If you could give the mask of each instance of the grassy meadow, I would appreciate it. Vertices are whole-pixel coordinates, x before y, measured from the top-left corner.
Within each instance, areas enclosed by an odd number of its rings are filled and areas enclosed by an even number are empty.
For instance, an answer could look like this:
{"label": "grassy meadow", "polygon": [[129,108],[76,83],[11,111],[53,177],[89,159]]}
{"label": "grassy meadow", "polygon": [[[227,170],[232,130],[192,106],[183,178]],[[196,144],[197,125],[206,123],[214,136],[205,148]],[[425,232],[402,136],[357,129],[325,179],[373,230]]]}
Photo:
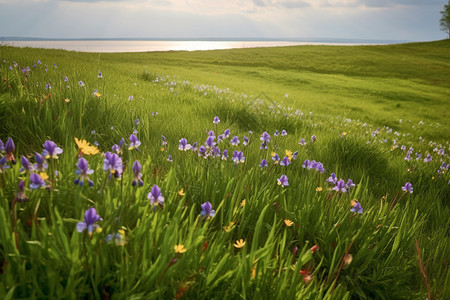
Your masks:
{"label": "grassy meadow", "polygon": [[4,299],[326,299],[448,299],[450,295],[450,144],[450,40],[434,42],[378,46],[310,46],[179,52],[100,54],[0,46],[0,296]]}

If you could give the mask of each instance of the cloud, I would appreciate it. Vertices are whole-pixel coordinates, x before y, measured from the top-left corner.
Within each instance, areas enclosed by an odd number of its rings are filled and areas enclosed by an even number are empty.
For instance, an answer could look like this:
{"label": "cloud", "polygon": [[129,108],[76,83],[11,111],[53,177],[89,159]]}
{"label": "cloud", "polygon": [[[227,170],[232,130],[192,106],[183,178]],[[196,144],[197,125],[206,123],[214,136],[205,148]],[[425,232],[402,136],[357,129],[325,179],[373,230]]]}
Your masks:
{"label": "cloud", "polygon": [[351,38],[372,39],[425,40],[440,39],[446,37],[438,30],[439,13],[446,1],[426,0],[290,0],[217,0],[213,1],[195,0],[59,0],[0,0],[0,27],[1,35],[8,36],[70,38],[159,37],[164,38],[185,37],[248,37]]}

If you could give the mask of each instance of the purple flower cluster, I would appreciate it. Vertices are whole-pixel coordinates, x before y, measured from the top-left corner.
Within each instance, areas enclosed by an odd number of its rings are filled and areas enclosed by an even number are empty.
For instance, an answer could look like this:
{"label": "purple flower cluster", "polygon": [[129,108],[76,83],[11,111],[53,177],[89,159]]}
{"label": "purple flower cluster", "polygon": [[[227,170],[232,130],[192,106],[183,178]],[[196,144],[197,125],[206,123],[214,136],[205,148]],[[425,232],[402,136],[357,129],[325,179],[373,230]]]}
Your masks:
{"label": "purple flower cluster", "polygon": [[307,169],[309,170],[314,169],[321,173],[323,173],[325,170],[322,163],[320,162],[316,162],[315,160],[309,161],[311,160],[305,160],[303,164],[302,163],[302,167]]}
{"label": "purple flower cluster", "polygon": [[329,183],[335,186],[331,189],[333,190],[340,193],[344,193],[348,191],[351,188],[355,186],[354,181],[353,183],[352,179],[348,179],[346,184],[345,181],[343,179],[337,180],[335,173],[332,173],[328,179],[326,179],[326,182]]}

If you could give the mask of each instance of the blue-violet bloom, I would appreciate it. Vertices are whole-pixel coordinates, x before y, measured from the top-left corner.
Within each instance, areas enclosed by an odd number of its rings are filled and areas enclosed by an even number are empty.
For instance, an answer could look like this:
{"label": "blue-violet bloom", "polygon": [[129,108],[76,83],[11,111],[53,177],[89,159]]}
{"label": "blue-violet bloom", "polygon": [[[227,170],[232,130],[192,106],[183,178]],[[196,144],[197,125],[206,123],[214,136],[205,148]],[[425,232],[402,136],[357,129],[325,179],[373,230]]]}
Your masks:
{"label": "blue-violet bloom", "polygon": [[100,226],[95,222],[99,221],[103,221],[103,220],[97,213],[95,208],[90,208],[85,212],[84,217],[84,221],[82,222],[77,223],[76,228],[79,233],[84,232],[82,231],[87,230],[90,237],[92,237],[93,232]]}

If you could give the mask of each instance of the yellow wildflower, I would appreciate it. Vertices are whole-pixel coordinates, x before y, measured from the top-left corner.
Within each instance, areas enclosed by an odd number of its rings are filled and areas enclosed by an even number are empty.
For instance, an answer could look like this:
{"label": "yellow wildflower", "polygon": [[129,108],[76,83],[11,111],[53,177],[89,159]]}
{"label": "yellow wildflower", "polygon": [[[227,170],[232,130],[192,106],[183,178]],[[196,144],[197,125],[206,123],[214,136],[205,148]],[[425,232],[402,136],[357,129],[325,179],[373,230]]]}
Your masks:
{"label": "yellow wildflower", "polygon": [[238,249],[243,247],[244,246],[246,242],[242,239],[238,240],[236,240],[236,241],[233,245],[234,247],[238,248]]}
{"label": "yellow wildflower", "polygon": [[178,192],[178,195],[183,196],[185,195],[185,193],[182,187]]}
{"label": "yellow wildflower", "polygon": [[282,221],[286,224],[285,225],[289,227],[293,225],[295,223],[291,221],[292,220],[286,219]]}
{"label": "yellow wildflower", "polygon": [[64,101],[65,103],[69,103],[71,100],[68,98],[67,97]]}
{"label": "yellow wildflower", "polygon": [[240,205],[242,207],[244,207],[246,203],[246,199],[243,199]]}
{"label": "yellow wildflower", "polygon": [[43,180],[47,180],[49,177],[47,173],[43,172],[42,171],[39,175]]}
{"label": "yellow wildflower", "polygon": [[75,136],[75,141],[79,149],[80,153],[82,153],[86,155],[94,155],[98,153],[99,153],[99,149],[97,147],[90,145],[90,143],[85,140],[78,140]]}
{"label": "yellow wildflower", "polygon": [[317,187],[316,190],[318,192],[320,192],[324,189],[321,187]]}
{"label": "yellow wildflower", "polygon": [[175,245],[174,248],[175,252],[178,253],[183,253],[187,251],[187,249],[183,246],[185,245],[179,244],[177,245]]}
{"label": "yellow wildflower", "polygon": [[287,156],[289,161],[291,161],[293,157],[293,155],[292,151],[286,149],[285,152],[286,156]]}

